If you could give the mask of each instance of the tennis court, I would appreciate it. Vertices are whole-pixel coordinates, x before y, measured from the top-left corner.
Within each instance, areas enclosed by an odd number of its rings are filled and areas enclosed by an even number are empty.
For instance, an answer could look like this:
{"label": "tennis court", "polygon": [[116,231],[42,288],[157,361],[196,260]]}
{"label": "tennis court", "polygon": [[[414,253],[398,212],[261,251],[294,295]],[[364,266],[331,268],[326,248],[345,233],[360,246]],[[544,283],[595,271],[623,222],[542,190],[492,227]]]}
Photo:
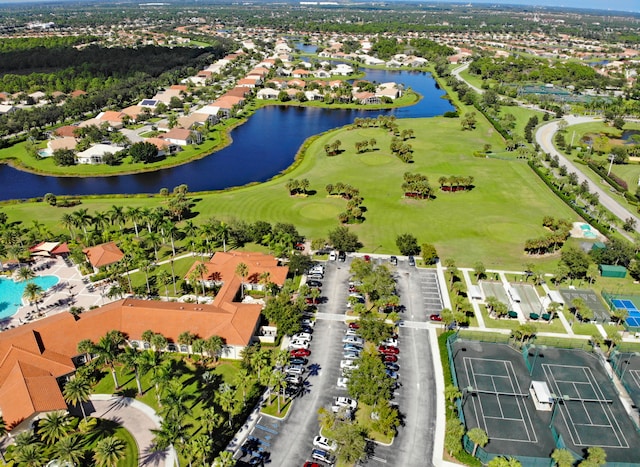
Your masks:
{"label": "tennis court", "polygon": [[630,444],[623,429],[617,419],[618,415],[613,408],[613,403],[617,395],[607,393],[608,388],[600,385],[592,369],[588,367],[544,363],[542,367],[550,389],[558,397],[557,414],[554,421],[556,425],[563,424],[570,437],[571,443],[577,447],[600,446],[604,448],[629,448]]}
{"label": "tennis court", "polygon": [[636,352],[614,352],[611,357],[612,367],[622,382],[633,401],[635,405],[640,407],[640,354]]}
{"label": "tennis court", "polygon": [[628,313],[626,320],[627,325],[633,327],[640,327],[640,312],[637,308],[633,301],[626,299],[611,299],[612,304],[615,309],[625,309]]}
{"label": "tennis court", "polygon": [[479,427],[488,434],[489,442],[484,449],[492,453],[514,455],[536,456],[543,452],[551,452],[555,447],[552,435],[544,421],[537,416],[535,406],[529,394],[530,379],[522,357],[515,349],[503,344],[492,344],[473,341],[459,341],[454,344],[454,361],[458,382],[458,386],[463,393],[462,404],[467,429]]}

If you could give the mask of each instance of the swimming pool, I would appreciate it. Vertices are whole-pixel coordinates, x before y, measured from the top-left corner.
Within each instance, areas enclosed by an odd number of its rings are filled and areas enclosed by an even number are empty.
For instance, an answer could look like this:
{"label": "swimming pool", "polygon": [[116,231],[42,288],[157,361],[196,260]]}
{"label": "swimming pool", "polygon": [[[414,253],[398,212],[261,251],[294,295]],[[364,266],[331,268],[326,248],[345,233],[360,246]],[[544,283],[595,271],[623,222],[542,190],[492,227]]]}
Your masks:
{"label": "swimming pool", "polygon": [[[0,278],[0,320],[14,315],[22,304],[22,298],[27,282],[25,281],[15,282],[10,279]],[[50,275],[48,276],[39,276],[31,280],[33,282],[39,285],[45,291],[59,282],[59,277]]]}
{"label": "swimming pool", "polygon": [[593,232],[591,226],[588,224],[584,223],[580,225],[580,229],[582,230],[583,236],[584,238],[591,239],[595,239],[597,238],[597,234]]}

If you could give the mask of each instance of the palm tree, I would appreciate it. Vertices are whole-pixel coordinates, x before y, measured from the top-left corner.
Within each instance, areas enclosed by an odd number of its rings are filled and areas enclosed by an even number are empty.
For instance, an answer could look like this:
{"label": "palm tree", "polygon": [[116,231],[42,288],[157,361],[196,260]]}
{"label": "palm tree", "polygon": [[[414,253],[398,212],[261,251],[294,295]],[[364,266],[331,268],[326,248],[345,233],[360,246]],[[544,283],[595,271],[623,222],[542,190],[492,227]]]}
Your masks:
{"label": "palm tree", "polygon": [[115,368],[115,364],[118,358],[119,351],[119,347],[124,341],[124,337],[120,331],[113,330],[107,332],[93,347],[91,353],[95,353],[99,356],[97,357],[99,364],[108,366],[110,368],[114,382],[115,388],[119,390],[119,385]]}
{"label": "palm tree", "polygon": [[142,395],[143,393],[141,382],[141,373],[144,373],[146,368],[146,362],[142,352],[139,352],[135,349],[131,347],[126,347],[123,353],[119,355],[119,361],[128,367],[133,368],[138,391],[138,395]]}
{"label": "palm tree", "polygon": [[84,455],[84,450],[81,439],[75,434],[63,437],[53,446],[53,452],[59,460],[70,462],[75,465],[79,465],[81,462]]}
{"label": "palm tree", "polygon": [[207,352],[210,356],[214,358],[214,362],[217,362],[218,358],[224,347],[225,343],[222,337],[215,335],[213,335],[205,341],[205,348]]}
{"label": "palm tree", "polygon": [[472,456],[476,457],[475,456],[478,446],[483,447],[488,443],[488,436],[486,432],[479,427],[475,427],[468,431],[467,434],[468,438],[475,444],[473,449]]}
{"label": "palm tree", "polygon": [[220,407],[227,413],[229,426],[230,427],[232,426],[232,422],[233,416],[235,409],[235,396],[233,391],[230,386],[226,384],[222,384],[216,394]]}
{"label": "palm tree", "polygon": [[135,234],[136,237],[139,237],[138,223],[140,220],[141,215],[141,211],[139,207],[129,207],[126,212],[125,216],[130,220],[131,220],[134,226]]}
{"label": "palm tree", "polygon": [[123,225],[126,220],[126,215],[122,206],[111,205],[112,206],[107,213],[110,220],[111,224],[118,224],[121,233],[123,229]]}
{"label": "palm tree", "polygon": [[226,252],[226,244],[229,239],[231,231],[229,225],[221,221],[216,228],[216,236],[217,240],[222,242],[223,246],[223,252]]}
{"label": "palm tree", "polygon": [[39,312],[38,302],[42,295],[43,291],[42,287],[34,282],[30,282],[26,284],[25,289],[23,293],[23,297],[27,299],[31,303],[35,303],[36,309]]}
{"label": "palm tree", "polygon": [[96,446],[93,458],[95,460],[97,467],[116,467],[125,450],[125,443],[120,439],[114,436],[110,436],[99,441]]}
{"label": "palm tree", "polygon": [[55,411],[53,412],[49,412],[40,422],[38,428],[38,433],[43,440],[48,444],[52,444],[66,437],[72,431],[71,420],[68,415],[61,411]]}
{"label": "palm tree", "polygon": [[572,467],[575,462],[574,458],[570,451],[566,449],[556,449],[552,452],[551,457],[557,467]]}
{"label": "palm tree", "polygon": [[16,273],[17,278],[21,281],[28,281],[33,278],[35,277],[35,272],[28,267],[21,267]]}
{"label": "palm tree", "polygon": [[212,406],[204,409],[200,418],[200,421],[203,427],[210,437],[214,436],[213,435],[213,431],[220,426],[220,424],[224,421],[221,415],[216,412],[216,408]]}
{"label": "palm tree", "polygon": [[172,250],[172,256],[176,256],[175,243],[175,236],[178,230],[174,223],[168,220],[161,224],[161,227],[163,235],[167,235],[169,238]]}
{"label": "palm tree", "polygon": [[[202,291],[204,297],[205,294],[205,278],[208,273],[208,269],[205,263],[201,262],[195,266],[193,272],[199,277],[202,287]],[[195,288],[195,283],[194,286]]]}
{"label": "palm tree", "polygon": [[606,464],[606,452],[603,448],[596,446],[592,446],[587,449],[587,456],[586,461],[589,463],[586,465],[600,466]]}
{"label": "palm tree", "polygon": [[[0,416],[0,439],[2,439],[6,434],[7,436],[8,430],[6,424],[1,414]],[[4,454],[0,448],[0,456],[5,464],[6,462],[4,455]]]}
{"label": "palm tree", "polygon": [[74,220],[74,225],[77,227],[82,228],[85,236],[85,243],[88,238],[87,226],[91,223],[91,217],[88,213],[88,209],[84,208],[73,212],[71,214]]}
{"label": "palm tree", "polygon": [[170,276],[169,272],[164,269],[161,269],[156,276],[159,284],[163,285],[165,289],[165,296],[168,301],[168,287]]}
{"label": "palm tree", "polygon": [[244,281],[248,275],[249,271],[248,267],[244,262],[240,262],[236,267],[235,272],[237,275],[241,277],[241,294],[243,300],[244,298]]}
{"label": "palm tree", "polygon": [[156,261],[158,261],[158,248],[162,243],[161,238],[157,233],[153,232],[148,232],[147,235],[147,240],[148,242],[153,248]]}
{"label": "palm tree", "polygon": [[11,457],[18,465],[28,467],[42,467],[47,461],[49,457],[45,455],[44,446],[39,442],[33,442],[33,443],[16,446]]}
{"label": "palm tree", "polygon": [[83,405],[83,403],[89,400],[91,392],[91,387],[88,381],[83,377],[76,373],[75,377],[67,382],[64,387],[63,394],[66,403],[80,406],[84,419],[86,419],[86,414]]}
{"label": "palm tree", "polygon": [[70,236],[72,239],[74,237],[74,233],[73,228],[75,224],[75,221],[72,215],[68,213],[66,213],[61,216],[61,224],[67,228],[69,230]]}
{"label": "palm tree", "polygon": [[269,387],[276,392],[277,401],[278,409],[278,414],[282,413],[281,412],[281,398],[283,390],[286,386],[286,375],[281,371],[275,371],[271,373],[269,383]]}
{"label": "palm tree", "polygon": [[188,331],[184,331],[186,332],[183,332],[179,335],[177,340],[180,345],[186,345],[188,348],[188,355],[190,358],[191,354],[190,347],[194,341],[197,337],[197,335]]}

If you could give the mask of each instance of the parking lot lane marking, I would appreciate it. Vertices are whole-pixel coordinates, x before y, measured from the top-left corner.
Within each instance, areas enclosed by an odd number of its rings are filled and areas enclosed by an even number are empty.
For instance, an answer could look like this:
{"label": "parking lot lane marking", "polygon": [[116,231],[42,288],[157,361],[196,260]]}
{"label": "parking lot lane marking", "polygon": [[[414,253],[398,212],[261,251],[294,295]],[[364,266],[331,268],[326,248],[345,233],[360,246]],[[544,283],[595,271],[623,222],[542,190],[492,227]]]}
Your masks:
{"label": "parking lot lane marking", "polygon": [[372,456],[371,459],[382,463],[387,463],[387,460],[382,458],[380,458],[376,456]]}

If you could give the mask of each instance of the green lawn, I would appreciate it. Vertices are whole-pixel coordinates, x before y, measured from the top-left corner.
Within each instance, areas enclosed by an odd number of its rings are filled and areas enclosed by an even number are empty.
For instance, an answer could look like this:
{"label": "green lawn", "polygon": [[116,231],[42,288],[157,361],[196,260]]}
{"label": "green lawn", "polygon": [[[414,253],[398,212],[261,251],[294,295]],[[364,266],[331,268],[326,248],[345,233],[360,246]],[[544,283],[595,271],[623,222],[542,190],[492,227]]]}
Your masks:
{"label": "green lawn", "polygon": [[500,115],[502,116],[507,113],[513,115],[516,119],[516,124],[514,130],[513,129],[514,134],[523,135],[525,127],[531,117],[538,116],[539,123],[542,123],[543,112],[537,111],[523,107],[517,106],[502,106],[500,111]]}
{"label": "green lawn", "polygon": [[[220,219],[240,218],[247,221],[291,222],[308,238],[326,237],[328,231],[338,225],[337,215],[346,208],[346,200],[327,196],[325,185],[343,182],[359,188],[366,210],[364,223],[350,226],[364,245],[363,251],[375,251],[379,253],[398,253],[394,240],[398,234],[409,232],[416,236],[419,242],[433,242],[442,258],[454,257],[459,265],[471,265],[481,260],[487,268],[521,268],[524,263],[533,262],[542,267],[553,264],[554,258],[531,259],[524,255],[524,240],[545,235],[540,221],[546,214],[576,220],[576,215],[551,193],[525,162],[473,157],[472,153],[488,143],[497,148],[502,146],[501,138],[484,119],[479,119],[477,129],[469,132],[461,132],[459,119],[425,118],[398,121],[400,129],[413,129],[416,137],[408,141],[414,149],[414,164],[405,164],[389,153],[390,136],[385,130],[376,128],[360,129],[345,128],[318,136],[309,146],[305,157],[286,175],[261,184],[222,192],[199,194],[193,210],[199,214],[196,222],[212,217]],[[121,198],[83,198],[82,205],[75,208],[58,208],[39,203],[4,204],[10,221],[20,220],[27,224],[36,219],[58,230],[61,214],[88,207],[90,213],[100,210],[105,211],[114,204],[125,204]],[[427,201],[403,199],[403,174],[408,171],[427,175],[435,189],[435,199]],[[439,176],[473,176],[475,188],[471,192],[444,193],[437,190]],[[284,185],[289,178],[308,178],[313,195],[306,197],[290,197]],[[126,206],[154,207],[164,201],[159,197],[127,197]],[[359,154],[355,153],[354,142],[375,137],[377,150]],[[344,153],[334,157],[325,156],[324,145],[341,140]]]}

